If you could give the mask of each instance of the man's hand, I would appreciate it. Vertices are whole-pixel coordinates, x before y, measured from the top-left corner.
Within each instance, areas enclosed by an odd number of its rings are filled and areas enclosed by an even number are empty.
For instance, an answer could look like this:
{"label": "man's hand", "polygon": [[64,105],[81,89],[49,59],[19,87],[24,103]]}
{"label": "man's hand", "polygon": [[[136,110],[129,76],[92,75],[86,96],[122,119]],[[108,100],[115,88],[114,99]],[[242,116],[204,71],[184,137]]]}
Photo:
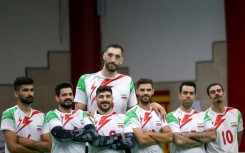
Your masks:
{"label": "man's hand", "polygon": [[153,102],[152,101],[151,106],[155,111],[159,117],[165,121],[166,121],[166,118],[167,114],[165,109],[163,108],[165,107],[163,107],[159,104],[155,102]]}
{"label": "man's hand", "polygon": [[93,110],[87,110],[89,111],[85,111],[85,112],[87,115],[92,117],[93,118],[94,118],[94,114]]}
{"label": "man's hand", "polygon": [[32,146],[33,140],[23,137],[19,136],[17,136],[17,142],[22,145],[26,147],[31,147]]}

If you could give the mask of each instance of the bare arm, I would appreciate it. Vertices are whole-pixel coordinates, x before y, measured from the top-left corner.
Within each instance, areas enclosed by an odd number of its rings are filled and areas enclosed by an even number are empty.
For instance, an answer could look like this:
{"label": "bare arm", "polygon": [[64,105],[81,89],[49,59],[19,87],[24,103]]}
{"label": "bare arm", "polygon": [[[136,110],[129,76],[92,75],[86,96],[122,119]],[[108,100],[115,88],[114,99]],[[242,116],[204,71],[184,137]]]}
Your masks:
{"label": "bare arm", "polygon": [[191,139],[193,139],[199,141],[203,143],[207,143],[213,141],[217,140],[216,139],[216,132],[215,128],[210,128],[212,129],[209,129],[203,132],[190,132],[182,133],[182,135]]}
{"label": "bare arm", "polygon": [[240,145],[242,140],[243,132],[244,131],[241,131],[237,133],[238,144],[238,148]]}
{"label": "bare arm", "polygon": [[51,151],[52,144],[51,141],[50,135],[49,133],[45,133],[47,134],[43,134],[42,137],[41,135],[42,141],[37,141],[18,136],[17,141],[20,144],[24,146],[32,149],[37,150],[40,152],[47,152]]}
{"label": "bare arm", "polygon": [[169,126],[165,126],[161,129],[160,133],[158,132],[148,132],[146,133],[158,142],[161,143],[168,143],[172,142],[173,138],[173,135],[171,130]]}
{"label": "bare arm", "polygon": [[201,145],[202,143],[198,141],[191,139],[182,135],[182,133],[178,132],[174,133],[173,134],[173,138],[174,138],[173,140],[176,145],[183,147],[195,147]]}
{"label": "bare arm", "polygon": [[76,110],[80,109],[84,111],[88,110],[87,109],[87,105],[77,102],[75,102],[75,108]]}
{"label": "bare arm", "polygon": [[167,114],[164,108],[159,104],[155,102],[152,102],[151,105],[152,108],[154,109],[158,116],[160,116],[160,118],[162,118],[165,122]]}
{"label": "bare arm", "polygon": [[28,148],[18,143],[17,142],[17,134],[15,134],[15,132],[7,130],[4,130],[3,132],[5,139],[8,149],[11,153],[24,153],[22,152],[29,153],[39,153],[39,152],[33,149]]}
{"label": "bare arm", "polygon": [[152,145],[157,143],[157,142],[156,140],[149,136],[147,132],[144,132],[142,128],[135,128],[133,129],[136,140],[138,143],[138,144],[142,145],[143,144],[148,145]]}

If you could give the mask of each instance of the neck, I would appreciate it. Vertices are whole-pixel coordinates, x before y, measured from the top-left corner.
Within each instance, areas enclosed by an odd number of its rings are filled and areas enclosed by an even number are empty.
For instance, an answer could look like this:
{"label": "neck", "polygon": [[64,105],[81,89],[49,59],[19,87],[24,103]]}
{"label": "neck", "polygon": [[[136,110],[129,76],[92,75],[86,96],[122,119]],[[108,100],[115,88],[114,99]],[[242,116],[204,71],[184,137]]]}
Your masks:
{"label": "neck", "polygon": [[57,108],[60,112],[66,113],[70,113],[72,110],[72,108],[64,108],[60,106]]}
{"label": "neck", "polygon": [[102,75],[109,78],[113,78],[117,76],[118,72],[117,71],[113,72],[110,72],[106,69],[105,64],[103,68],[101,71],[100,71]]}
{"label": "neck", "polygon": [[138,106],[145,110],[149,111],[150,109],[150,102],[146,103],[141,103],[143,102],[139,101]]}
{"label": "neck", "polygon": [[30,115],[31,111],[31,105],[29,104],[23,104],[22,102],[18,102],[18,106],[26,115]]}
{"label": "neck", "polygon": [[112,109],[109,110],[105,112],[100,109],[99,108],[97,112],[102,115],[106,115],[111,113],[112,111]]}
{"label": "neck", "polygon": [[214,112],[221,113],[225,112],[225,108],[224,103],[213,103],[211,107],[211,108]]}
{"label": "neck", "polygon": [[182,106],[180,108],[182,111],[190,113],[193,109],[191,108],[193,107],[187,108],[186,108]]}

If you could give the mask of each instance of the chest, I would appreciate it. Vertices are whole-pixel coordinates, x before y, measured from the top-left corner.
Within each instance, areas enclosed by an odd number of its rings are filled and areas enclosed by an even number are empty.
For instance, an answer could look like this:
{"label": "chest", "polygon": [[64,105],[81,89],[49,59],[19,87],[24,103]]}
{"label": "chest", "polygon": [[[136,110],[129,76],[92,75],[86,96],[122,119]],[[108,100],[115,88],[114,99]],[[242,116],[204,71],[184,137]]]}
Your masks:
{"label": "chest", "polygon": [[109,117],[105,116],[102,116],[96,117],[95,122],[97,129],[98,133],[102,135],[107,135],[105,136],[113,135],[117,133],[123,133],[124,129],[124,118],[121,117],[116,115],[114,115]]}

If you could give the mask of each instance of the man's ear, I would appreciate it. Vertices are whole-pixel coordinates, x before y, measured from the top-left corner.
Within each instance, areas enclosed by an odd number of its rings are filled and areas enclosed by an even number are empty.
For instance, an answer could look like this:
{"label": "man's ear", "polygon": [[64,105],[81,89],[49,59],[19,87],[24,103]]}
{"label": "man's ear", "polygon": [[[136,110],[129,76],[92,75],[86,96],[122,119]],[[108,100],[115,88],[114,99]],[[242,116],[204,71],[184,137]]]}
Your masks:
{"label": "man's ear", "polygon": [[120,66],[123,62],[123,57],[121,57],[121,59]]}
{"label": "man's ear", "polygon": [[103,60],[105,60],[106,56],[105,58],[106,54],[105,56],[106,52],[104,52],[103,55]]}
{"label": "man's ear", "polygon": [[56,94],[55,98],[57,102],[59,102],[59,98]]}
{"label": "man's ear", "polygon": [[14,97],[16,97],[17,99],[18,95],[18,91],[14,91],[13,93]]}

